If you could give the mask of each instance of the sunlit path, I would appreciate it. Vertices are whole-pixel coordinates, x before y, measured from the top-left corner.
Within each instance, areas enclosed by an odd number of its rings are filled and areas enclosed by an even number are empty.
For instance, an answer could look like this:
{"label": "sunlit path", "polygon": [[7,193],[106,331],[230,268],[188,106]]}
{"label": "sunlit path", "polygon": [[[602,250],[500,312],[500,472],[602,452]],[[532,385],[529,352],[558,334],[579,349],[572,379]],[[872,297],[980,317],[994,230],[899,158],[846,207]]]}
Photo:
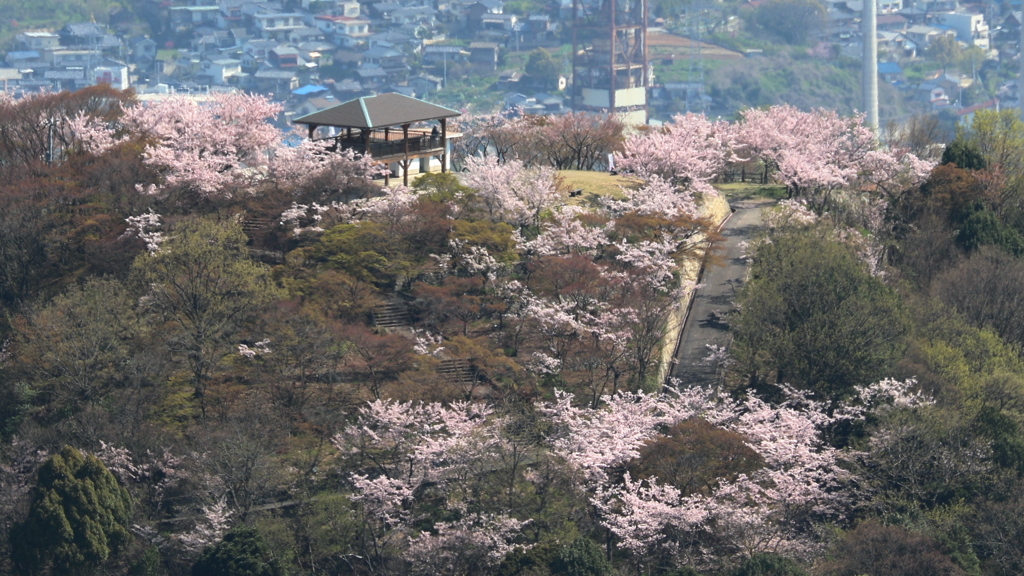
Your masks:
{"label": "sunlit path", "polygon": [[682,334],[671,375],[685,386],[702,385],[715,385],[718,381],[717,365],[704,361],[710,351],[708,345],[723,346],[728,345],[729,338],[727,313],[732,310],[735,293],[744,280],[747,268],[740,243],[753,240],[759,225],[759,214],[766,201],[739,201],[733,204],[736,211],[724,226],[721,232],[724,240],[718,253],[722,264],[707,266],[701,281],[702,287],[696,294]]}

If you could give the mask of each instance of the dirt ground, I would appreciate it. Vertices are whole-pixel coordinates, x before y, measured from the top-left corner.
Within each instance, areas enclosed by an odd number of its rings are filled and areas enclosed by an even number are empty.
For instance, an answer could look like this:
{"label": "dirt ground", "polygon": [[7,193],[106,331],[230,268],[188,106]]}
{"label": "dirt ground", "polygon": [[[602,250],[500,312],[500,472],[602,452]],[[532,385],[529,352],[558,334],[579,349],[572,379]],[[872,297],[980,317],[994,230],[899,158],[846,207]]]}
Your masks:
{"label": "dirt ground", "polygon": [[[667,33],[653,33],[648,36],[648,49],[650,58],[661,58],[673,56],[684,59],[689,55],[691,40],[687,38]],[[702,58],[714,60],[726,60],[741,59],[744,57],[741,53],[701,41]]]}

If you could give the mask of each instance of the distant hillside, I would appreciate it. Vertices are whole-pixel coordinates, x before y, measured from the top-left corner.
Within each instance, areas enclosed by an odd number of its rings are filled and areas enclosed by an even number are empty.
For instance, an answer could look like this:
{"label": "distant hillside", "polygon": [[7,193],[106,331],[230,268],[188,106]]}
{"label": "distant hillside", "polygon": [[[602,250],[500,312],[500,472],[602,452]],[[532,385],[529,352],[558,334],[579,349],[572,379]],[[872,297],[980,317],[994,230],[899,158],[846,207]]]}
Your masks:
{"label": "distant hillside", "polygon": [[112,0],[0,0],[0,49],[9,49],[13,43],[15,35],[26,30],[49,29],[58,29],[70,22],[79,22],[92,20],[105,24],[115,23],[119,21],[135,21],[134,8],[129,2]]}
{"label": "distant hillside", "polygon": [[[825,108],[838,110],[842,114],[850,114],[860,107],[860,71],[858,61],[816,59],[794,50],[794,53],[781,52],[775,55],[723,63],[708,72],[708,90],[715,102],[715,113],[730,116],[737,110],[783,103],[794,105],[802,109]],[[890,118],[911,112],[889,83],[880,83],[882,118]]]}

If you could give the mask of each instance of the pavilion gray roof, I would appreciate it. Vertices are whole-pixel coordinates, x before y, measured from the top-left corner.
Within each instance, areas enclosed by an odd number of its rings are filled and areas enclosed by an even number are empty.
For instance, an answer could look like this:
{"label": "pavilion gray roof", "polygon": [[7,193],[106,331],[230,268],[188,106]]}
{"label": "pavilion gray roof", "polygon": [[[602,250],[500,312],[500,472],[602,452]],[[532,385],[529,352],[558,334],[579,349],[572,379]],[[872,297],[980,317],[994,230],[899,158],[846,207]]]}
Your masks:
{"label": "pavilion gray roof", "polygon": [[295,123],[308,125],[362,128],[375,128],[400,125],[436,119],[460,116],[460,112],[396,93],[388,93],[375,96],[363,97],[317,112],[295,119]]}

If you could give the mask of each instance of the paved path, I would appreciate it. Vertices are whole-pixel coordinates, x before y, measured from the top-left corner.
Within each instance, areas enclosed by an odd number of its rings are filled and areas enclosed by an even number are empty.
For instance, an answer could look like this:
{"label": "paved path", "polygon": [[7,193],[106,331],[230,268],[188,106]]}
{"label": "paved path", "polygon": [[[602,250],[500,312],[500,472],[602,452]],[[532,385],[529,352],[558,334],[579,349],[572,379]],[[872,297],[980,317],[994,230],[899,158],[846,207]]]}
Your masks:
{"label": "paved path", "polygon": [[737,210],[726,223],[721,232],[724,237],[718,254],[722,264],[708,266],[701,281],[704,287],[696,293],[689,315],[683,328],[671,375],[680,381],[682,386],[714,386],[718,384],[717,368],[702,361],[709,353],[708,344],[723,346],[728,344],[729,338],[727,321],[723,316],[733,308],[734,293],[743,283],[747,269],[747,262],[741,258],[740,242],[752,240],[757,233],[760,211],[769,202],[741,201],[732,206]]}

